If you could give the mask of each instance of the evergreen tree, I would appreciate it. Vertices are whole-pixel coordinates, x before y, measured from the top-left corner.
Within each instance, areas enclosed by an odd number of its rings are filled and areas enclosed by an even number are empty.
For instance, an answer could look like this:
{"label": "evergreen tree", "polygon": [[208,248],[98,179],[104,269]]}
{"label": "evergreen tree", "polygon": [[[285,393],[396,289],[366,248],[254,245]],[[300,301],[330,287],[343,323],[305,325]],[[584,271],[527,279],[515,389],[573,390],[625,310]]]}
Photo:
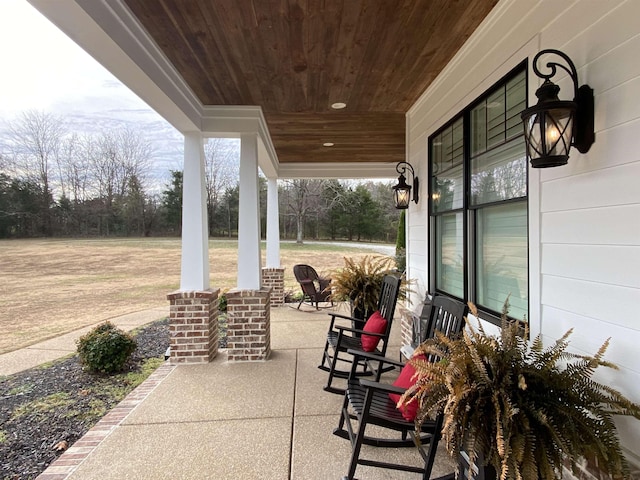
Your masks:
{"label": "evergreen tree", "polygon": [[402,271],[406,270],[406,243],[405,218],[406,210],[401,210],[398,225],[396,241],[396,260],[397,270]]}
{"label": "evergreen tree", "polygon": [[170,231],[176,232],[181,236],[182,216],[183,182],[183,171],[170,171],[171,177],[171,182],[163,192],[162,203],[164,210],[164,219]]}

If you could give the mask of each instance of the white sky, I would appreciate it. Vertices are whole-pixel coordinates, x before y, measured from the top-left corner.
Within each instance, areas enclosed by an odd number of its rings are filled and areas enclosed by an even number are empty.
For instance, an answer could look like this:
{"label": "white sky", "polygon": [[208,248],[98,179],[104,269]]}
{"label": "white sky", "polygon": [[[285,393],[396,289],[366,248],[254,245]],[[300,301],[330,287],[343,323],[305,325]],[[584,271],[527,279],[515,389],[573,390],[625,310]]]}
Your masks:
{"label": "white sky", "polygon": [[84,108],[83,102],[94,97],[112,93],[124,94],[125,99],[139,102],[137,107],[144,104],[119,83],[114,77],[38,12],[25,0],[0,0],[0,49],[3,67],[3,72],[0,76],[0,111],[4,114],[11,114],[24,110],[33,108],[43,110],[55,109],[68,103],[76,103]]}
{"label": "white sky", "polygon": [[52,24],[25,0],[0,0],[0,124],[29,109],[41,110],[61,116],[69,122],[72,132],[95,132],[128,124],[143,128],[155,144],[158,160],[158,167],[164,170],[180,168],[182,155],[182,137],[163,119],[82,49]]}

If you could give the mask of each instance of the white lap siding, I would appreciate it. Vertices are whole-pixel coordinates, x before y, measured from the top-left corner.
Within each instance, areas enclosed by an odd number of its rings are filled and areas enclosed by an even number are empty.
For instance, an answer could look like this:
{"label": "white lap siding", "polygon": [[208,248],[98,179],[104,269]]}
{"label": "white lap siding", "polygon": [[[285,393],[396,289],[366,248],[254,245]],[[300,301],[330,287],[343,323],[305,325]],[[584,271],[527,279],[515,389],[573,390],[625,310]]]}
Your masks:
{"label": "white lap siding", "polygon": [[[640,48],[640,2],[636,0],[620,1],[555,1],[508,0],[499,2],[492,13],[407,115],[408,159],[421,173],[423,202],[411,210],[408,219],[408,274],[419,281],[418,292],[427,289],[429,275],[427,203],[428,137],[527,57],[530,63],[537,52],[547,47],[564,51],[576,64],[580,84],[587,83],[594,89],[596,142],[587,154],[582,155],[572,148],[568,166],[529,172],[529,310],[533,334],[541,333],[547,342],[553,341],[570,328],[575,328],[570,347],[577,351],[593,354],[607,337],[613,338],[606,357],[620,366],[620,371],[600,371],[600,380],[621,390],[635,401],[640,403],[640,357],[637,353],[640,342],[640,63],[637,59]],[[634,464],[640,459],[640,421],[626,419],[619,422],[620,439]],[[529,106],[536,102],[535,91],[540,82],[529,66],[528,87]],[[572,97],[572,86],[567,75],[552,79],[561,86],[561,99]]]}

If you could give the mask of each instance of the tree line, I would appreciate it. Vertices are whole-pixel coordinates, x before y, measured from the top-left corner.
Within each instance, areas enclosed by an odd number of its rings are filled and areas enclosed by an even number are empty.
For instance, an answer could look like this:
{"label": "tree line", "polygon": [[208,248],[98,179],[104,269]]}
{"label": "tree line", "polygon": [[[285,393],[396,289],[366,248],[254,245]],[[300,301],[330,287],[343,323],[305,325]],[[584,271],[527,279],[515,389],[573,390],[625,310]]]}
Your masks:
{"label": "tree line", "polygon": [[[68,131],[63,118],[41,111],[26,111],[9,123],[0,137],[0,238],[20,238],[66,236],[151,236],[180,235],[182,207],[182,171],[171,170],[166,185],[159,186],[152,183],[154,149],[141,130],[126,128],[104,131],[97,134],[79,134]],[[336,180],[297,179],[278,181],[281,237],[285,239],[321,239],[395,242],[399,215],[391,203],[391,182],[360,182]],[[212,237],[233,237],[237,234],[239,191],[238,167],[239,157],[239,141],[213,138],[205,143],[205,179],[209,232]],[[266,233],[266,179],[260,178],[261,232]]]}

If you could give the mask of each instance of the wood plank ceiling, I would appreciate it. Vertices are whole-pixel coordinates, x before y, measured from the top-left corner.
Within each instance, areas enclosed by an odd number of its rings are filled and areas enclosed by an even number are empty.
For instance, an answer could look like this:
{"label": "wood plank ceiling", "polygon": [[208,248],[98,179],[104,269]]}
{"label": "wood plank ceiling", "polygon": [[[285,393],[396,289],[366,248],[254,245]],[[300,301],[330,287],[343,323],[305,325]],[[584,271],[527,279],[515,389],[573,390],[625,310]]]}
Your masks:
{"label": "wood plank ceiling", "polygon": [[[405,159],[405,114],[496,4],[498,0],[124,0],[204,105],[259,105],[263,109],[280,162],[397,162]],[[342,110],[331,109],[335,102],[346,103]],[[327,142],[334,143],[332,147],[322,146]]]}

